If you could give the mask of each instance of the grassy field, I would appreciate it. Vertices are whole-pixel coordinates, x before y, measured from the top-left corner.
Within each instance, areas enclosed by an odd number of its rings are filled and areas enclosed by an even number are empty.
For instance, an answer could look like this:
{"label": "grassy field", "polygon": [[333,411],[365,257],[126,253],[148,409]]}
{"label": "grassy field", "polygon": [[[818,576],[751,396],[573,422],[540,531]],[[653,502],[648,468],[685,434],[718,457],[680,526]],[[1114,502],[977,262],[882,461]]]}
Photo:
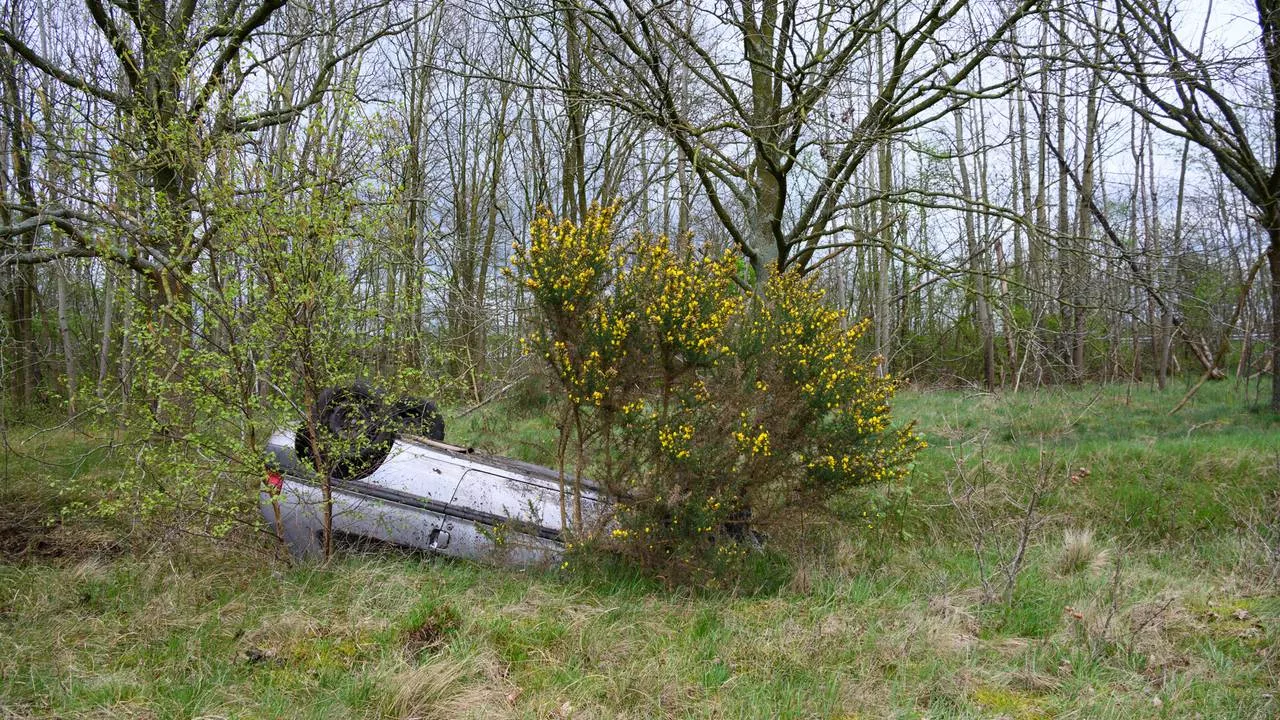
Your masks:
{"label": "grassy field", "polygon": [[[819,521],[776,536],[797,558],[753,591],[668,589],[618,568],[571,563],[570,569],[517,572],[399,552],[348,553],[325,567],[288,567],[224,545],[140,541],[141,534],[80,519],[45,525],[64,500],[48,489],[71,473],[92,477],[130,460],[92,451],[100,441],[69,429],[10,428],[0,506],[0,717],[829,718],[1276,718],[1280,709],[1280,421],[1243,403],[1227,381],[1207,388],[1178,416],[1166,415],[1178,396],[1118,385],[998,396],[959,392],[903,393],[895,416],[917,419],[929,442],[907,486],[871,489],[850,501],[844,526]],[[498,405],[451,424],[452,438],[534,460],[546,459],[549,425],[537,409]],[[1003,573],[1025,536],[1026,550],[1016,573]]]}

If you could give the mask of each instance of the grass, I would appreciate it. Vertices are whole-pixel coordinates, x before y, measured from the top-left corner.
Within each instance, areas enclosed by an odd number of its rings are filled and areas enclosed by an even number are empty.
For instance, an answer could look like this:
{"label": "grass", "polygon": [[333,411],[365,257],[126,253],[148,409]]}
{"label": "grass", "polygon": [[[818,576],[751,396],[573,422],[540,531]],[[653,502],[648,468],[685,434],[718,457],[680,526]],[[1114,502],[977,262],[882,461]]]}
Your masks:
{"label": "grass", "polygon": [[[80,462],[100,441],[67,428],[43,433],[10,428],[0,506],[0,717],[835,718],[1270,718],[1280,715],[1280,601],[1273,548],[1280,537],[1280,421],[1244,406],[1226,382],[1206,387],[1182,414],[1167,416],[1176,394],[1107,386],[998,396],[958,392],[903,393],[896,416],[917,419],[930,441],[907,487],[869,489],[848,508],[859,522],[797,533],[815,547],[797,555],[782,586],[761,594],[665,589],[622,568],[574,565],[567,571],[515,571],[398,552],[347,553],[325,567],[288,567],[242,551],[197,542],[153,544],[150,536],[83,518],[43,524],[68,499],[48,490],[73,473],[90,478],[117,470],[127,459],[99,451]],[[451,424],[451,437],[515,456],[545,461],[551,425],[543,411],[500,404]],[[981,573],[1017,535],[1015,504],[1044,473],[1053,484],[1009,602],[981,602]],[[955,507],[944,489],[960,468],[992,492],[989,502]],[[989,542],[980,565],[965,523],[978,523]]]}

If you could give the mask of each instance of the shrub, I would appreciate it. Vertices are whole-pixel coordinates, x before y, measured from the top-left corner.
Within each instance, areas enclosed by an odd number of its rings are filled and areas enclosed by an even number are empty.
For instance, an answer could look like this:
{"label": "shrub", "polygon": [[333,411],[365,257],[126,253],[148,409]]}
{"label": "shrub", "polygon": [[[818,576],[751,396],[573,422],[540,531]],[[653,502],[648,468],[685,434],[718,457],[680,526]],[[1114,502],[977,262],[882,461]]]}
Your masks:
{"label": "shrub", "polygon": [[[558,382],[564,406],[558,455],[562,471],[571,448],[577,477],[589,469],[616,503],[609,532],[593,539],[617,549],[673,580],[702,577],[738,566],[758,535],[805,512],[821,511],[853,487],[902,476],[920,442],[909,427],[891,428],[888,404],[894,388],[892,379],[875,376],[873,359],[860,357],[857,346],[866,322],[846,327],[842,313],[828,306],[814,280],[785,272],[771,279],[758,296],[743,289],[738,261],[731,253],[698,255],[672,250],[667,237],[638,234],[622,240],[613,229],[614,207],[592,207],[581,224],[556,220],[545,211],[532,224],[528,243],[515,245],[514,262],[539,314],[528,347],[542,355]],[[599,530],[583,527],[575,493],[565,486],[562,519],[585,536]]]}

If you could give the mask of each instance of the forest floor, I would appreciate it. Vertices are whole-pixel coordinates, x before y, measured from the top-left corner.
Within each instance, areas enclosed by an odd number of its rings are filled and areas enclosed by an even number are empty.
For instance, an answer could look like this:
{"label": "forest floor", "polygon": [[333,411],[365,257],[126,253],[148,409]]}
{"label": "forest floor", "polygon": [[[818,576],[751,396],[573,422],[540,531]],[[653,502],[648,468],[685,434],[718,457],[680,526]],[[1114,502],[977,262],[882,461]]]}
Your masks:
{"label": "forest floor", "polygon": [[[1279,718],[1280,712],[1280,420],[1242,400],[1230,380],[1207,387],[1179,415],[1167,415],[1183,390],[1101,386],[997,396],[957,391],[903,392],[894,416],[916,420],[929,441],[907,486],[873,488],[851,501],[845,525],[813,524],[777,541],[811,549],[751,591],[669,589],[613,566],[517,571],[400,552],[347,552],[325,567],[290,567],[239,549],[201,541],[146,543],[88,518],[46,522],[66,500],[53,489],[66,476],[111,472],[131,459],[90,452],[101,442],[80,430],[11,426],[0,470],[0,717],[493,718]],[[543,461],[551,432],[544,411],[510,403],[491,407],[451,425],[451,439]],[[1028,539],[1023,565],[1009,583],[1001,568]],[[1028,533],[1026,505],[1034,494],[1039,501]]]}

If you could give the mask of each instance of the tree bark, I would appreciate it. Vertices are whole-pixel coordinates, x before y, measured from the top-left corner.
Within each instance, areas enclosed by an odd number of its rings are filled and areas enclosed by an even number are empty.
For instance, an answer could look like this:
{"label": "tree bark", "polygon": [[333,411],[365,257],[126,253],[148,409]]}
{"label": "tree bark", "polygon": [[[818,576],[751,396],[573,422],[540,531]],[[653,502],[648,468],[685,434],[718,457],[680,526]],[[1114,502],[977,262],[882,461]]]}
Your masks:
{"label": "tree bark", "polygon": [[[964,224],[969,263],[972,302],[975,310],[976,323],[980,337],[985,387],[989,391],[994,391],[996,384],[994,329],[989,302],[988,264],[985,259],[985,249],[979,241],[972,212],[964,212]],[[963,197],[972,197],[972,185],[967,165],[963,113],[955,111],[956,154]]]}
{"label": "tree bark", "polygon": [[1271,376],[1272,381],[1270,407],[1273,412],[1280,413],[1280,214],[1273,214],[1268,223],[1267,232],[1269,240],[1269,246],[1267,251],[1270,279],[1271,323]]}

